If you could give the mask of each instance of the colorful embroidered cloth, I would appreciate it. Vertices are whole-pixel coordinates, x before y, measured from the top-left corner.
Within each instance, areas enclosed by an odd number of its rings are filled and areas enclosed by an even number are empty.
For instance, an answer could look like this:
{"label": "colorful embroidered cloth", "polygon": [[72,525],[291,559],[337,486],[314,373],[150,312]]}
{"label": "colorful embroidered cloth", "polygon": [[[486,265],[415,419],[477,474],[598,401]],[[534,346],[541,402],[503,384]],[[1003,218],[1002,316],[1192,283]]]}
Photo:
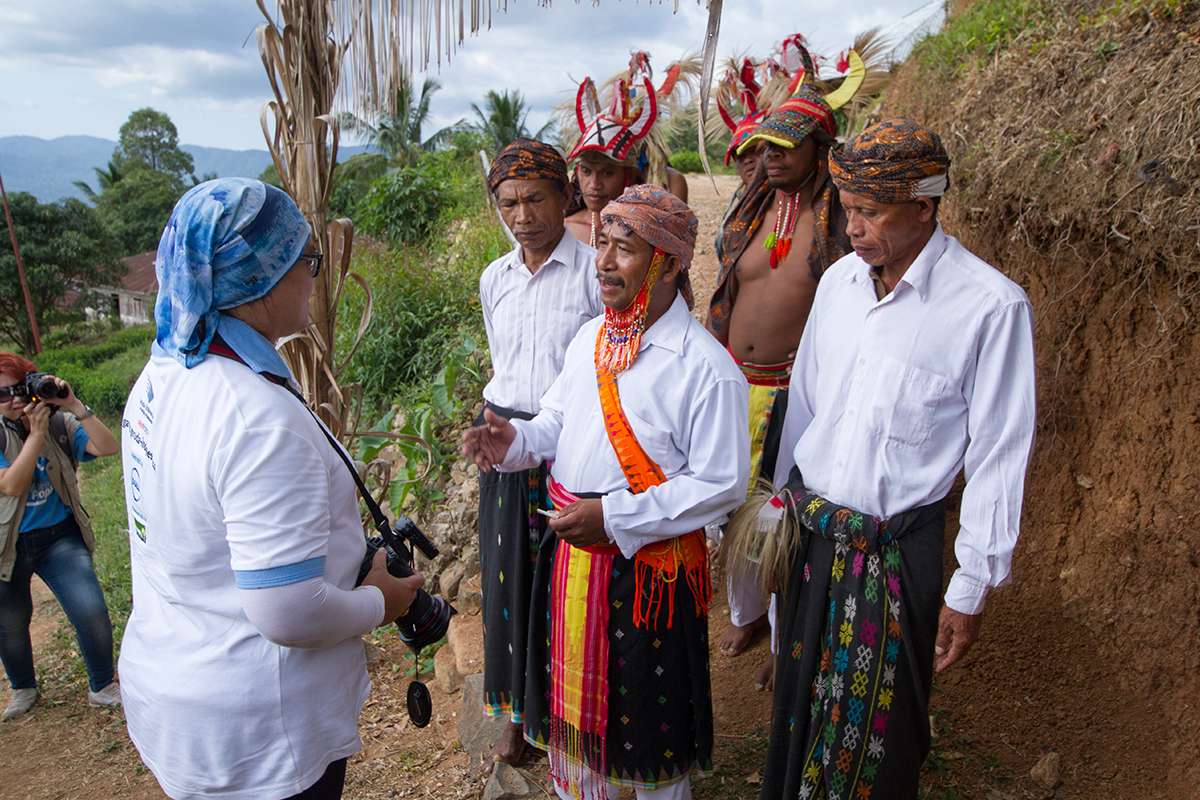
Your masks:
{"label": "colorful embroidered cloth", "polygon": [[526,180],[546,179],[565,187],[569,182],[566,161],[558,150],[550,145],[527,138],[518,138],[499,152],[492,164],[488,176],[488,189],[494,193],[502,182],[509,179]]}
{"label": "colorful embroidered cloth", "polygon": [[840,189],[866,196],[883,203],[902,203],[921,197],[941,197],[948,187],[949,157],[936,133],[910,120],[896,117],[868,128],[831,156],[830,168],[835,185]]}
{"label": "colorful embroidered cloth", "polygon": [[798,146],[806,137],[811,136],[821,144],[831,145],[836,137],[836,124],[832,110],[822,94],[811,84],[806,84],[790,98],[783,103],[742,142],[738,149],[739,155],[755,142],[768,142],[789,149]]}
{"label": "colorful embroidered cloth", "polygon": [[155,304],[156,342],[160,348],[188,369],[202,361],[218,328],[219,312],[261,298],[269,292],[296,263],[311,234],[310,226],[290,197],[274,186],[246,178],[224,178],[195,185],[176,203],[159,243],[155,264],[159,290]]}
{"label": "colorful embroidered cloth", "polygon": [[780,651],[777,666],[774,721],[761,797],[825,797],[831,800],[915,797],[919,770],[930,743],[926,706],[932,675],[932,651],[940,604],[943,507],[941,502],[883,520],[831,502],[804,487],[798,471],[793,469],[787,485],[792,494],[792,510],[807,534],[787,586],[780,627]]}
{"label": "colorful embroidered cloth", "polygon": [[[563,785],[577,786],[581,767],[601,775],[608,775],[607,747],[609,642],[608,637],[609,605],[607,601],[614,560],[621,552],[614,544],[581,548],[559,542],[551,579],[551,712],[549,750],[552,775]],[[636,628],[651,629],[657,626],[664,606],[667,614],[666,628],[673,628],[677,581],[682,577],[697,605],[697,615],[707,614],[712,595],[707,549],[702,530],[640,548],[634,557],[635,587],[632,598],[632,621]],[[637,494],[666,481],[661,468],[644,452],[621,408],[615,375],[598,371],[597,380],[606,431],[632,492]],[[551,477],[550,497],[558,509],[578,499]]]}
{"label": "colorful embroidered cloth", "polygon": [[[568,724],[557,731],[564,738],[559,747],[569,752],[580,752],[579,734],[590,735],[602,743],[608,718],[608,690],[606,674],[608,660],[607,603],[589,605],[588,596],[606,597],[612,570],[613,553],[573,547],[562,542],[555,561],[551,588],[554,607],[552,618],[552,687],[551,709],[554,717]],[[551,478],[551,497],[556,508],[560,509],[578,499]]]}

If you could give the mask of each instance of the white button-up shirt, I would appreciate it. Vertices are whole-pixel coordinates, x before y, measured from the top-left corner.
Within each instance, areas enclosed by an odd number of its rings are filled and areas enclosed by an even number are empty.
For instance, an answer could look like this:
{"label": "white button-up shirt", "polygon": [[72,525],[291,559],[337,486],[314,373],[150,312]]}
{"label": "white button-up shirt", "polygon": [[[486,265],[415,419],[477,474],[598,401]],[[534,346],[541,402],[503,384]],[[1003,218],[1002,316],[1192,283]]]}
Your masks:
{"label": "white button-up shirt", "polygon": [[928,243],[889,295],[878,301],[868,265],[854,253],[841,258],[822,278],[795,360],[777,476],[785,476],[795,462],[809,488],[834,502],[884,518],[939,500],[948,493],[960,469],[966,478],[955,550],[959,564],[944,598],[950,608],[969,615],[981,612],[988,589],[1008,582],[1019,528],[1025,474],[1034,439],[1035,401],[1032,307],[1021,288],[943,233],[940,222]]}
{"label": "white button-up shirt", "polygon": [[582,324],[604,312],[595,267],[596,250],[580,241],[565,227],[564,234],[546,262],[532,275],[524,263],[520,246],[490,264],[480,278],[480,299],[494,373],[483,392],[484,398],[496,405],[536,414],[540,407],[540,399],[560,372],[567,347]]}
{"label": "white button-up shirt", "polygon": [[500,467],[505,470],[523,469],[553,458],[552,476],[572,493],[601,493],[605,530],[627,558],[644,545],[699,529],[737,507],[744,500],[749,470],[748,385],[727,351],[691,316],[682,297],[677,295],[670,309],[643,334],[638,355],[630,368],[616,376],[621,406],[642,448],[661,468],[668,481],[637,495],[632,494],[606,433],[597,384],[594,351],[601,318],[585,324],[568,349],[563,371],[542,399],[542,411],[531,421],[512,420],[518,434]]}

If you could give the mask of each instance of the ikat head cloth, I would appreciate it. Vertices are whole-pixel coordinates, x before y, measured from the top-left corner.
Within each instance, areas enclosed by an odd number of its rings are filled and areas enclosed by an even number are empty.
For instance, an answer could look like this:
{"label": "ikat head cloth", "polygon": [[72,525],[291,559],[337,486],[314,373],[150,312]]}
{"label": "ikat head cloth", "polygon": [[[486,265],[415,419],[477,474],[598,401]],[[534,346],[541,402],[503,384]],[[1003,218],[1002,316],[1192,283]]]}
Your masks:
{"label": "ikat head cloth", "polygon": [[624,228],[643,239],[655,248],[680,258],[685,270],[689,268],[693,257],[698,228],[698,221],[693,211],[681,200],[660,187],[648,184],[640,184],[627,188],[621,196],[607,204],[601,213],[602,221],[607,224],[615,220]]}
{"label": "ikat head cloth", "polygon": [[626,188],[622,195],[605,206],[601,213],[602,222],[606,224],[615,221],[625,230],[638,236],[665,254],[678,256],[683,263],[677,288],[690,309],[694,308],[694,301],[689,272],[698,230],[698,221],[694,213],[684,202],[661,187],[651,184],[640,184]]}
{"label": "ikat head cloth", "polygon": [[948,187],[949,157],[937,133],[910,120],[895,118],[880,123],[865,130],[838,151],[830,151],[831,178],[839,189],[866,196],[883,203],[903,203],[922,197],[941,197]]}
{"label": "ikat head cloth", "polygon": [[310,237],[311,227],[291,198],[277,187],[246,178],[224,178],[203,183],[190,190],[177,202],[161,238],[155,263],[159,289],[155,307],[158,345],[188,369],[203,361],[216,329],[220,312],[266,296],[296,263]]}
{"label": "ikat head cloth", "polygon": [[550,180],[561,186],[566,186],[569,181],[566,162],[560,152],[552,146],[538,141],[526,138],[518,138],[499,152],[493,162],[488,175],[488,186],[490,191],[494,193],[502,182],[509,179],[526,180]]}
{"label": "ikat head cloth", "polygon": [[799,146],[810,134],[822,144],[831,144],[836,136],[836,124],[831,108],[823,95],[812,83],[802,85],[795,94],[782,104],[743,141],[738,150],[739,154],[745,151],[756,141],[768,142],[789,149]]}

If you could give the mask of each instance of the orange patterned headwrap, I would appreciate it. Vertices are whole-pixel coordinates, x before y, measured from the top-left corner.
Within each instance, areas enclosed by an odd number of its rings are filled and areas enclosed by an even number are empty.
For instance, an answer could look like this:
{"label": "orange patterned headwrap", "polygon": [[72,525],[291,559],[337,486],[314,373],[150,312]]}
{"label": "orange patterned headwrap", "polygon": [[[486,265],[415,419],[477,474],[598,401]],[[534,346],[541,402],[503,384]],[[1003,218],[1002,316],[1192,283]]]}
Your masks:
{"label": "orange patterned headwrap", "polygon": [[910,120],[895,117],[866,129],[841,149],[830,153],[830,170],[833,181],[839,189],[866,196],[883,203],[903,203],[922,197],[941,197],[948,187],[949,157],[937,133]]}
{"label": "orange patterned headwrap", "polygon": [[698,220],[693,211],[681,200],[660,187],[649,184],[640,184],[627,188],[621,196],[607,204],[600,214],[604,225],[616,221],[627,231],[637,235],[657,250],[681,258],[683,270],[679,288],[690,309],[694,304],[687,270],[691,266],[698,229]]}

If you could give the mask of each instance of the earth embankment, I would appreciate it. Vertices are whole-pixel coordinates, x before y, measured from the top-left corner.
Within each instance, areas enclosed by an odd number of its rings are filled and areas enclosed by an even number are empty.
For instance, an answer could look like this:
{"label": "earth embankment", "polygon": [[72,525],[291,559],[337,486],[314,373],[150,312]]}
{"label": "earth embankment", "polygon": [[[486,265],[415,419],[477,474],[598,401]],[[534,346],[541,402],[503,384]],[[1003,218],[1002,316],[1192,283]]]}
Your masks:
{"label": "earth embankment", "polygon": [[[918,49],[899,72],[885,103],[884,116],[909,116],[938,131],[952,157],[952,188],[939,214],[947,231],[1026,288],[1036,310],[1039,422],[1012,585],[989,600],[983,639],[947,690],[947,715],[960,721],[958,732],[1004,763],[1058,751],[1063,765],[1059,797],[1196,797],[1200,775],[1200,537],[1193,505],[1200,487],[1196,453],[1200,438],[1200,327],[1200,16],[1196,3],[1022,3],[982,0],[952,15],[946,31],[967,37],[969,27],[1010,26],[993,44],[955,53],[952,39]],[[1018,24],[1002,16],[1018,6],[1024,15]]]}

